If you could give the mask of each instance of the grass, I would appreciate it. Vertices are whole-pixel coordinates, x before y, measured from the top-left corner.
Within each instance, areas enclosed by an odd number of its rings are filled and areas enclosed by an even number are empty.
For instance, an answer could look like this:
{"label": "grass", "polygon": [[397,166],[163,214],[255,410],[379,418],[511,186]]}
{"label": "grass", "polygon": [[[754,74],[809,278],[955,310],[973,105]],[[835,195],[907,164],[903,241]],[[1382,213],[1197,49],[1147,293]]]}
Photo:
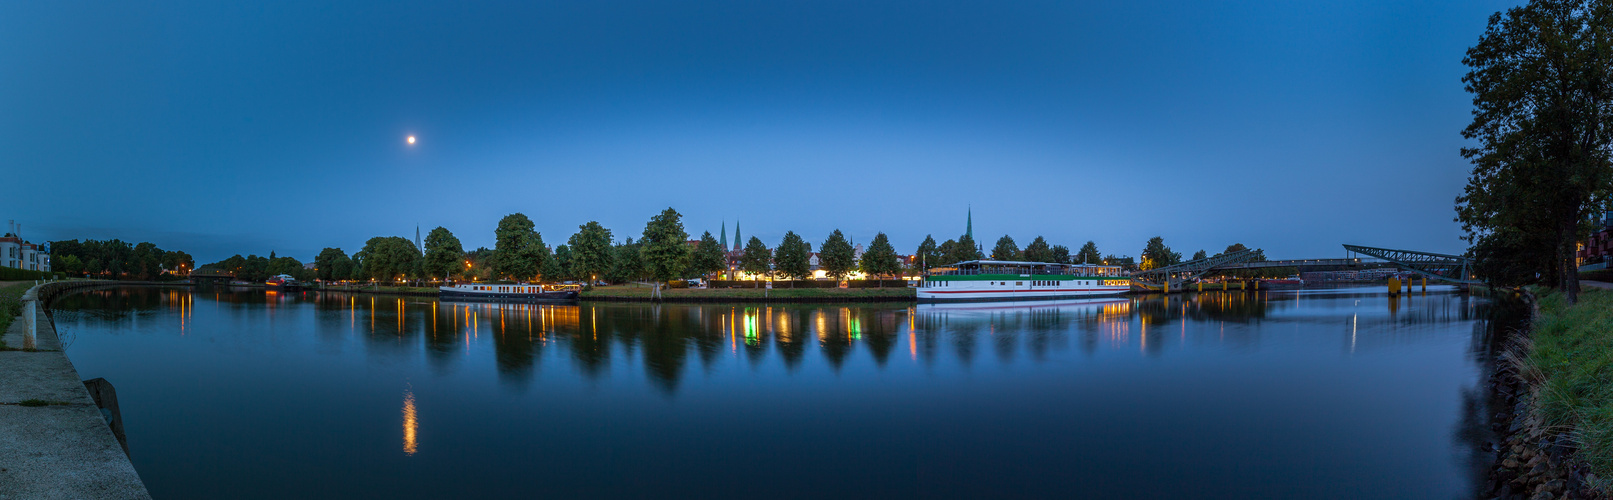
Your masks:
{"label": "grass", "polygon": [[[843,298],[850,300],[872,297],[915,297],[914,289],[905,287],[869,288],[850,289],[828,288],[776,288],[771,290],[742,288],[726,289],[692,289],[684,288],[664,289],[661,294],[665,297],[740,298]],[[652,288],[645,285],[616,285],[599,287],[581,293],[581,297],[585,299],[595,297],[623,297],[648,298],[651,294]]]}
{"label": "grass", "polygon": [[[22,314],[20,298],[27,290],[33,286],[32,282],[19,282],[0,288],[0,335],[3,335],[14,319]],[[7,349],[4,341],[0,339],[0,349]]]}
{"label": "grass", "polygon": [[1587,290],[1580,294],[1578,305],[1568,306],[1559,292],[1549,292],[1539,296],[1540,313],[1533,326],[1532,343],[1524,371],[1538,389],[1537,410],[1548,426],[1573,426],[1579,434],[1582,455],[1598,478],[1613,478],[1613,291]]}

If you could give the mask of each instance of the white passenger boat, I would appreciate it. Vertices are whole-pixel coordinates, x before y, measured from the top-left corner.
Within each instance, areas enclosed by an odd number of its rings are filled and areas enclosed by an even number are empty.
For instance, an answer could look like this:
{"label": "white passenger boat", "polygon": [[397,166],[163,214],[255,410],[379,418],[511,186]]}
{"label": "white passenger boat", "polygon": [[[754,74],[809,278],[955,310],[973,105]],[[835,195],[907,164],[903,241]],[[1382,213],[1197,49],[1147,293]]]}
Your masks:
{"label": "white passenger boat", "polygon": [[518,284],[461,284],[451,287],[447,286],[439,287],[439,298],[445,300],[493,301],[520,302],[549,302],[564,303],[575,302],[580,298],[576,290],[546,290],[540,285]]}
{"label": "white passenger boat", "polygon": [[976,260],[928,270],[916,293],[921,302],[1030,300],[1122,295],[1130,291],[1131,281],[1120,266],[1005,261]]}

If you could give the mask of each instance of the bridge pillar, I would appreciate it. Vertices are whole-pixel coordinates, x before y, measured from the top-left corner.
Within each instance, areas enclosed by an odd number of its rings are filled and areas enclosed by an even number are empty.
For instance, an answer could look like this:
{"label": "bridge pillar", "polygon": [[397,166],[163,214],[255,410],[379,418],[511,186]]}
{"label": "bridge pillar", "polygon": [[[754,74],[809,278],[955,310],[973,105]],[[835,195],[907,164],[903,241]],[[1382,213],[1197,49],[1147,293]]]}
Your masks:
{"label": "bridge pillar", "polygon": [[1389,295],[1398,295],[1401,290],[1401,284],[1400,280],[1396,277],[1390,277],[1387,286]]}
{"label": "bridge pillar", "polygon": [[1197,291],[1202,293],[1203,289],[1203,283],[1204,282],[1200,281],[1197,284]]}
{"label": "bridge pillar", "polygon": [[1427,277],[1426,276],[1422,276],[1420,281],[1421,289],[1422,292],[1426,292],[1427,281]]}

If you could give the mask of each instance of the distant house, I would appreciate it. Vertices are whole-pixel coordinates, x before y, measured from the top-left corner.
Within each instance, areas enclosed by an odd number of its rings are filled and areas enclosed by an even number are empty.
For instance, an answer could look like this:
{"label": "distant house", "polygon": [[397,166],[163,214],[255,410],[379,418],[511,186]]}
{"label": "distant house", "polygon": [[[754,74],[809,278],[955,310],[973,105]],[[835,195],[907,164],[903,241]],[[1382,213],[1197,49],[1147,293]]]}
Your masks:
{"label": "distant house", "polygon": [[0,240],[0,266],[33,271],[51,271],[49,244],[34,244],[21,239],[13,233],[6,233]]}

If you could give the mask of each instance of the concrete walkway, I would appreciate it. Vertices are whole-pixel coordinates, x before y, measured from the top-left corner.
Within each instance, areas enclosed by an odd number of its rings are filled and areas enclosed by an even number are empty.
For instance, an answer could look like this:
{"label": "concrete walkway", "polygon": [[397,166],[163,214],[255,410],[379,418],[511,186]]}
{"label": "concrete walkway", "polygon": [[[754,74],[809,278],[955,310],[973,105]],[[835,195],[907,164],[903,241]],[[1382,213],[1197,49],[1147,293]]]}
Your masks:
{"label": "concrete walkway", "polygon": [[[0,499],[150,499],[148,492],[65,353],[44,311],[40,309],[38,313],[39,336],[33,340],[28,338],[24,318],[18,317],[1,338],[12,350],[32,345],[40,352],[0,351]],[[51,403],[46,406],[19,406],[25,400],[41,400]]]}
{"label": "concrete walkway", "polygon": [[1613,289],[1613,283],[1603,282],[1598,281],[1580,280],[1581,287],[1587,287],[1601,289]]}

